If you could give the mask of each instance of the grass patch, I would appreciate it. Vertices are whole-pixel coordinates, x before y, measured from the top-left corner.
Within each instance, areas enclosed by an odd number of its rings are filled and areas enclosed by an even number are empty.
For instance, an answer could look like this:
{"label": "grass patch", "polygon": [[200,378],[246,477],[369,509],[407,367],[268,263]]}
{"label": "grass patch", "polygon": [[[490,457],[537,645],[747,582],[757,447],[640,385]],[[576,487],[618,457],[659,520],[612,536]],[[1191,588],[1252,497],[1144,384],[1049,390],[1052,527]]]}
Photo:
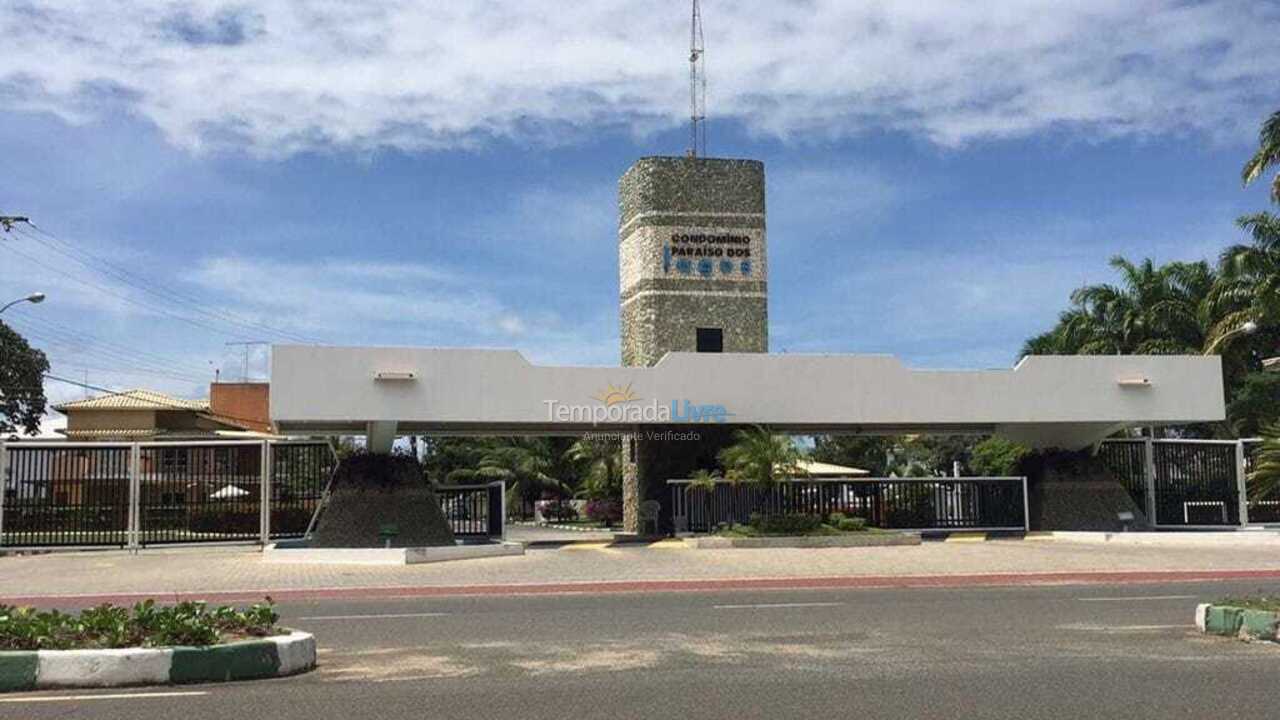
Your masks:
{"label": "grass patch", "polygon": [[171,606],[158,606],[151,598],[128,608],[104,604],[72,615],[54,610],[43,611],[32,608],[0,605],[0,650],[56,650],[187,646],[203,647],[246,638],[271,636],[283,632],[276,624],[280,619],[269,596],[264,603],[255,604],[242,610],[232,607],[208,608],[205,602],[184,602]]}
{"label": "grass patch", "polygon": [[1280,612],[1280,596],[1252,595],[1248,596],[1231,596],[1212,602],[1216,606],[1227,606],[1253,610]]}

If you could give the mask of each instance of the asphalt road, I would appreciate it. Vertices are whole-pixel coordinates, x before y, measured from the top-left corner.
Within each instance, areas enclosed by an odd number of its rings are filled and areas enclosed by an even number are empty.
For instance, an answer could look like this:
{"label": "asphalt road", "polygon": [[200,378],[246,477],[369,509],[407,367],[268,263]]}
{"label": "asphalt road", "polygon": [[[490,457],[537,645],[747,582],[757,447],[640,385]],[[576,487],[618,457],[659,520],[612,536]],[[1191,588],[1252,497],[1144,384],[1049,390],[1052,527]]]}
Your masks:
{"label": "asphalt road", "polygon": [[321,668],[300,677],[246,683],[147,689],[36,693],[0,696],[0,718],[92,718],[129,720],[220,718],[405,718],[802,718],[1143,718],[1270,717],[1276,713],[1280,647],[1199,636],[1192,625],[1194,605],[1235,591],[1280,591],[1280,585],[1195,583],[1150,585],[584,595],[300,602],[283,607],[284,624],[315,632],[321,644]]}

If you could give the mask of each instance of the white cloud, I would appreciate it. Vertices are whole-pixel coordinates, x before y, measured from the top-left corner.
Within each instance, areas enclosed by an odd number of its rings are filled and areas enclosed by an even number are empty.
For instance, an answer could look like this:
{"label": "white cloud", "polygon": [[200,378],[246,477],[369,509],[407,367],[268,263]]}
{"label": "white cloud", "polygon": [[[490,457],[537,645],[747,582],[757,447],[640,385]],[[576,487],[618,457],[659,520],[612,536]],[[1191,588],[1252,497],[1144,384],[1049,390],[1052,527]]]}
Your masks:
{"label": "white cloud", "polygon": [[[118,106],[153,121],[177,145],[192,149],[234,147],[269,156],[314,149],[432,148],[474,145],[495,136],[562,143],[603,125],[642,133],[681,122],[687,112],[683,98],[685,16],[676,3],[663,12],[632,0],[565,3],[558,0],[499,0],[487,3],[309,2],[138,1],[128,4],[69,0],[54,7],[19,0],[0,7],[0,27],[13,51],[0,54],[0,96],[8,108],[49,111],[76,122]],[[1008,0],[988,3],[890,2],[886,0],[747,0],[706,8],[711,116],[741,120],[752,132],[784,138],[841,136],[870,129],[906,130],[947,146],[1068,126],[1095,137],[1193,131],[1239,136],[1258,122],[1259,101],[1280,91],[1280,44],[1274,43],[1280,10],[1267,0],[1133,0]]]}

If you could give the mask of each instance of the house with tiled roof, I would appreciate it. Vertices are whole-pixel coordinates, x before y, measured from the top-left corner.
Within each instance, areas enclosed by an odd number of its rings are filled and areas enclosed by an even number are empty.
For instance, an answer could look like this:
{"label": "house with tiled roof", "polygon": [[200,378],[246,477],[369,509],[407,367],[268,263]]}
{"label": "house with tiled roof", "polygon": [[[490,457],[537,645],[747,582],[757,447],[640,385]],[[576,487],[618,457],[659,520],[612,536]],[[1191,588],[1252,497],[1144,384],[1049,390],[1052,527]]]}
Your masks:
{"label": "house with tiled roof", "polygon": [[107,393],[54,406],[55,410],[68,416],[66,428],[60,431],[72,440],[129,441],[150,440],[190,440],[270,436],[272,428],[268,415],[269,387],[266,383],[213,383],[208,399],[185,399],[146,389],[136,389]]}

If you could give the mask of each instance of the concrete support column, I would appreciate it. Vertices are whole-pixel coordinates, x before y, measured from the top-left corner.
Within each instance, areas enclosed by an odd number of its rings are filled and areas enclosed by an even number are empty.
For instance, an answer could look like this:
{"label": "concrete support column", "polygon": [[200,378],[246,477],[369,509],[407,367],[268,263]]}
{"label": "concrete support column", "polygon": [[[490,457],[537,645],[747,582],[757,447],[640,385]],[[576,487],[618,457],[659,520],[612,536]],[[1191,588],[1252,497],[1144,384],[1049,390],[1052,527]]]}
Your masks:
{"label": "concrete support column", "polygon": [[396,438],[398,423],[394,421],[376,421],[367,423],[366,434],[366,446],[369,452],[376,454],[390,454]]}
{"label": "concrete support column", "polygon": [[697,469],[713,469],[719,467],[718,455],[721,449],[732,443],[734,432],[740,427],[726,424],[687,423],[674,425],[646,426],[638,430],[634,436],[634,453],[626,449],[623,482],[623,527],[626,532],[639,532],[641,528],[638,513],[640,504],[647,500],[657,500],[662,506],[659,521],[659,530],[666,533],[673,530],[671,499],[666,480],[687,478]]}

